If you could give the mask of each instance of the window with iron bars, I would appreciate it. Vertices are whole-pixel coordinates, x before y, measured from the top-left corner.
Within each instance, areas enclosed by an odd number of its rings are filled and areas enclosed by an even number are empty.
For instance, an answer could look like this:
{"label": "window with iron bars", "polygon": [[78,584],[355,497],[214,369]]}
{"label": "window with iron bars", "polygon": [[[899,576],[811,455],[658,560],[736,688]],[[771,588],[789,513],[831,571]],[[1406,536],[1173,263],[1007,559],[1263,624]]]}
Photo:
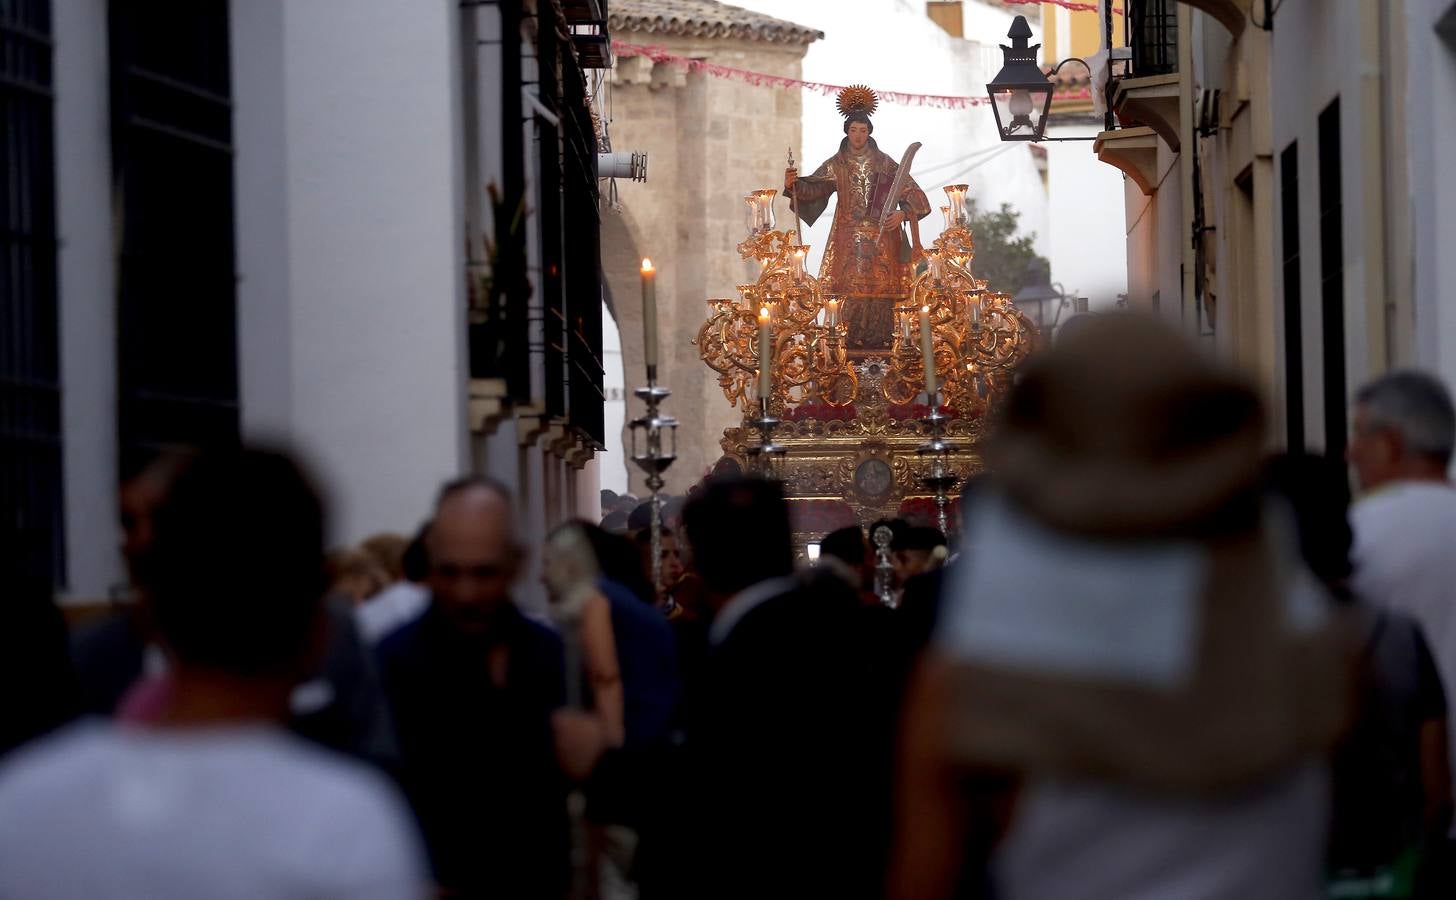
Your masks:
{"label": "window with iron bars", "polygon": [[65,575],[57,260],[51,14],[49,0],[15,0],[0,4],[0,167],[5,173],[0,182],[0,513],[5,517],[0,532],[0,576],[13,588],[18,580],[60,587]]}
{"label": "window with iron bars", "polygon": [[1131,53],[1131,78],[1146,77],[1175,73],[1178,67],[1177,0],[1127,0],[1127,38]]}
{"label": "window with iron bars", "polygon": [[227,0],[192,0],[183,4],[158,4],[137,0],[111,0],[110,22],[112,149],[120,254],[118,270],[118,416],[122,478],[132,475],[158,453],[173,447],[235,443],[239,438],[239,410],[231,84]]}
{"label": "window with iron bars", "polygon": [[536,122],[539,182],[538,209],[542,270],[540,297],[543,326],[544,404],[546,415],[569,426],[580,437],[598,447],[605,442],[601,315],[602,303],[596,141],[587,103],[586,77],[572,48],[548,28],[537,32],[538,97],[556,113],[556,122],[538,115]]}

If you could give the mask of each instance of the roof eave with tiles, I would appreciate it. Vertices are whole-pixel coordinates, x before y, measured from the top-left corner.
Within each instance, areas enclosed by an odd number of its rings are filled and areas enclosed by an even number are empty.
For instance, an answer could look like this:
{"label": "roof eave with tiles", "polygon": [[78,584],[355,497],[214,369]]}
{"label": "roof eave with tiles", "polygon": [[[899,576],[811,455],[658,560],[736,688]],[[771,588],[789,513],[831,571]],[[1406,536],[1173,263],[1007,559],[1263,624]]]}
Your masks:
{"label": "roof eave with tiles", "polygon": [[780,19],[710,0],[619,0],[610,5],[609,26],[615,32],[624,31],[704,38],[723,38],[775,43],[806,45],[824,37],[823,32]]}

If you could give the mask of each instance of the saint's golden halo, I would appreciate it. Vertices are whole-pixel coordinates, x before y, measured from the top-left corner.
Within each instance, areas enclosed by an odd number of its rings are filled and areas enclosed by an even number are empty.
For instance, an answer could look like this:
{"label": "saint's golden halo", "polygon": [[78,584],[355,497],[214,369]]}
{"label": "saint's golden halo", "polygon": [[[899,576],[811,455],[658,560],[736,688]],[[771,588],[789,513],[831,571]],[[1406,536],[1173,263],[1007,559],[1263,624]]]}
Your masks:
{"label": "saint's golden halo", "polygon": [[868,116],[873,114],[877,108],[878,98],[874,91],[865,85],[852,85],[842,89],[838,95],[836,105],[841,115],[847,117],[856,113],[862,113]]}

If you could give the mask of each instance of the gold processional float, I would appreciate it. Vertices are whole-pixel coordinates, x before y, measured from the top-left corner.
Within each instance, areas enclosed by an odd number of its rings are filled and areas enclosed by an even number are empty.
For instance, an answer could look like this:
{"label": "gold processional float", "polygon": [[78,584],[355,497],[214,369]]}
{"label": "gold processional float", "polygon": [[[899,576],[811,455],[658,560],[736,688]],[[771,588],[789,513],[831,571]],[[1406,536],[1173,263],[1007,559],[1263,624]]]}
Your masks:
{"label": "gold processional float", "polygon": [[[899,516],[953,530],[958,486],[982,468],[978,447],[987,411],[995,406],[1037,337],[1035,326],[1010,300],[973,275],[974,241],[969,225],[966,184],[945,185],[944,229],[929,248],[921,249],[913,218],[910,222],[914,246],[906,272],[909,290],[879,302],[893,304],[892,330],[877,348],[863,338],[851,349],[844,305],[828,260],[817,278],[804,269],[810,247],[801,241],[801,228],[776,229],[773,188],[748,194],[749,233],[737,250],[761,268],[754,283],[737,285],[738,298],[709,298],[709,315],[694,341],[704,362],[715,371],[728,403],[743,410],[742,424],[725,430],[721,466],[759,472],[781,480],[790,499],[798,548],[836,528]],[[868,187],[863,198],[840,196],[843,217],[835,226],[855,227],[854,239],[877,247],[890,211],[914,181],[898,176],[882,208],[852,209],[875,195]],[[845,157],[853,164],[853,117],[847,112]],[[907,176],[915,144],[899,166]],[[874,111],[873,93],[869,97],[856,111]],[[840,278],[853,279],[853,272],[841,265]],[[832,174],[834,159],[819,171]]]}
{"label": "gold processional float", "polygon": [[[774,188],[748,194],[748,234],[737,250],[759,267],[755,282],[737,285],[738,298],[709,298],[709,315],[693,341],[732,406],[742,408],[742,423],[725,430],[717,470],[753,471],[781,480],[790,501],[796,548],[800,553],[830,530],[896,516],[954,531],[957,487],[982,469],[979,447],[986,415],[1004,395],[1015,369],[1033,347],[1037,330],[1010,300],[973,274],[974,240],[969,225],[966,184],[945,185],[944,228],[928,249],[921,246],[917,219],[930,212],[928,200],[908,172],[919,143],[912,143],[898,164],[880,151],[871,136],[876,95],[864,86],[851,86],[838,95],[846,136],[838,152],[811,175],[799,179],[790,154],[785,191],[796,219],[793,230],[776,228]],[[646,404],[646,414],[630,423],[632,460],[645,471],[655,510],[660,510],[661,473],[676,459],[675,419],[659,410],[670,391],[657,383],[655,268],[642,261],[647,386],[634,392]],[[808,273],[800,217],[812,225],[833,192],[839,196],[818,277]],[[888,530],[872,535],[885,566]]]}

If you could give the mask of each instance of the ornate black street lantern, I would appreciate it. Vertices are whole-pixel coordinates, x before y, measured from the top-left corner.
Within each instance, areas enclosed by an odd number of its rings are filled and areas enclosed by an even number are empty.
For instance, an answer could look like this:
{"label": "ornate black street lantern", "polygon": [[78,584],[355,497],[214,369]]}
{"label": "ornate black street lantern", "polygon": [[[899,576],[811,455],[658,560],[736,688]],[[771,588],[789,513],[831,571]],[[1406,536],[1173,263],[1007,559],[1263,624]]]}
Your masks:
{"label": "ornate black street lantern", "polygon": [[986,85],[1002,141],[1042,141],[1052,99],[1053,85],[1037,63],[1039,44],[1028,46],[1032,33],[1025,17],[1017,15],[1008,33],[1012,46],[1001,45],[1004,65],[992,81]]}

